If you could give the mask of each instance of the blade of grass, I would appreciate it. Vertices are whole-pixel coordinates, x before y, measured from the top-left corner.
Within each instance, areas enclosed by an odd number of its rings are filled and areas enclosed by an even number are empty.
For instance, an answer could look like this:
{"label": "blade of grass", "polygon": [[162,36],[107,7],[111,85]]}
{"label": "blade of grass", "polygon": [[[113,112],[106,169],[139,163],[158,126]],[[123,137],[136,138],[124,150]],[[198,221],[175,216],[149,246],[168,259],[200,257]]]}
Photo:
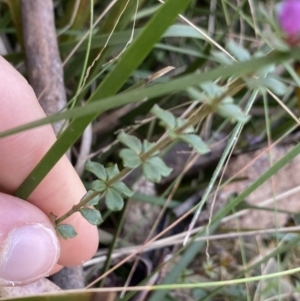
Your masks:
{"label": "blade of grass", "polygon": [[[163,35],[162,37],[166,38],[175,37],[181,37],[200,39],[204,39],[199,32],[187,25],[175,24],[170,27]],[[125,30],[127,31],[116,32],[110,39],[106,45],[109,46],[124,45],[128,40],[131,34],[131,30]],[[110,34],[102,34],[100,35],[93,36],[93,41],[91,46],[91,50],[103,47],[105,44],[109,35]],[[15,52],[13,53],[9,53],[3,56],[5,59],[15,64],[24,59],[24,52]],[[64,42],[59,45],[59,49],[62,54],[68,54],[76,46],[77,42],[72,41],[70,42]],[[81,44],[77,50],[77,52],[85,52],[87,49],[88,42],[86,41]],[[141,33],[142,29],[135,29],[134,37]]]}
{"label": "blade of grass", "polygon": [[[87,22],[89,14],[90,9],[90,0],[80,0],[78,4],[77,1],[70,1],[67,3],[66,12],[62,18],[57,20],[57,25],[60,27],[58,31],[58,35],[60,36],[60,41],[64,41],[73,40],[74,38],[75,37],[69,34],[70,31],[79,30],[84,26],[85,22]],[[96,3],[97,1],[98,0],[93,1]]]}
{"label": "blade of grass", "polygon": [[[163,35],[164,38],[171,37],[185,37],[190,38],[203,39],[202,35],[194,29],[187,25],[175,24],[170,27]],[[127,30],[125,31],[117,32],[112,36],[106,46],[113,46],[123,44],[127,42],[131,34],[131,30]],[[104,46],[108,38],[109,34],[100,34],[102,35],[97,35],[93,37],[93,44],[91,49],[99,48]],[[76,45],[76,42],[71,41],[73,42],[63,43],[60,45],[60,49],[63,53],[67,53],[73,49]],[[87,46],[87,42],[83,42],[77,51],[85,51]],[[143,30],[141,29],[135,29],[135,38]]]}
{"label": "blade of grass", "polygon": [[18,0],[9,0],[11,1],[6,1],[6,4],[9,6],[11,17],[15,26],[16,32],[17,37],[19,42],[23,49],[23,44],[22,23],[20,1]]}
{"label": "blade of grass", "polygon": [[[94,8],[94,0],[90,0],[90,28],[89,32],[87,48],[86,50],[85,57],[81,74],[77,88],[74,98],[72,99],[71,108],[72,108],[76,105],[77,99],[78,93],[79,95],[80,90],[82,90],[82,85],[87,68],[88,61],[90,53],[92,37],[93,29]],[[57,136],[58,137],[65,127],[65,122],[64,124],[61,128],[60,131]]]}
{"label": "blade of grass", "polygon": [[[112,36],[118,31],[126,27],[129,23],[137,8],[143,4],[144,0],[137,0],[133,1],[129,0],[120,0],[115,3],[112,8],[106,15],[103,22],[99,23],[99,32],[104,34],[109,33],[104,45],[95,50],[91,52],[90,66],[85,77],[84,81],[89,80],[95,76],[102,68],[107,56],[110,52],[110,48],[107,44]],[[135,22],[133,22],[133,31],[134,33]],[[127,46],[128,41],[124,42]]]}
{"label": "blade of grass", "polygon": [[[214,172],[207,188],[205,191],[203,196],[201,200],[198,205],[198,207],[191,222],[189,226],[189,231],[193,229],[196,222],[202,210],[202,208],[206,202],[210,194],[221,171],[224,166],[227,159],[232,150],[235,145],[239,135],[244,125],[244,122],[238,122],[238,123],[235,127],[232,134],[222,155]],[[246,106],[245,111],[244,111],[247,116],[257,96],[258,92],[256,89],[252,94]],[[186,241],[189,237],[189,232],[186,236]],[[209,223],[208,226],[209,228]]]}
{"label": "blade of grass", "polygon": [[[121,214],[120,218],[118,222],[117,228],[114,234],[113,239],[110,245],[109,250],[106,257],[106,261],[105,262],[101,273],[103,274],[109,269],[111,262],[111,257],[113,253],[117,242],[120,236],[122,228],[124,224],[125,216],[127,210],[128,204],[128,200],[127,200],[121,212]],[[98,283],[98,287],[103,287],[105,279],[103,279]]]}
{"label": "blade of grass", "polygon": [[298,49],[295,49],[289,52],[279,52],[275,51],[270,55],[260,58],[252,59],[248,61],[244,62],[233,63],[232,65],[224,67],[222,66],[206,73],[186,75],[168,82],[141,89],[125,92],[111,97],[107,96],[102,99],[101,98],[97,99],[83,107],[77,108],[61,113],[22,125],[6,131],[0,132],[0,138],[2,138],[30,129],[47,124],[56,122],[61,120],[89,115],[96,113],[100,114],[107,110],[138,101],[144,98],[148,98],[148,99],[174,92],[182,91],[191,86],[210,81],[213,81],[221,77],[225,79],[233,75],[240,76],[247,74],[271,64],[283,62],[292,59],[296,59],[300,58],[300,53]]}

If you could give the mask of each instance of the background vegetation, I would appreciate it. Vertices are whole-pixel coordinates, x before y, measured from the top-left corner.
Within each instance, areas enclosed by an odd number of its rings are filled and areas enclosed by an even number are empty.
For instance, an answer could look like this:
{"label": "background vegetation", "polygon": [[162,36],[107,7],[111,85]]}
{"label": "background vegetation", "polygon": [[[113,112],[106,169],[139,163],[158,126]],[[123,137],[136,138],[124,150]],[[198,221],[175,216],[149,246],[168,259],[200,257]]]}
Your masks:
{"label": "background vegetation", "polygon": [[[47,299],[89,299],[101,291],[111,292],[101,297],[105,300],[199,300],[299,300],[298,235],[298,201],[297,156],[300,150],[298,125],[299,103],[297,97],[299,81],[294,64],[300,57],[300,51],[287,46],[276,20],[276,1],[235,0],[205,1],[183,0],[170,0],[163,4],[158,1],[131,0],[107,1],[53,1],[57,43],[62,62],[66,103],[57,107],[55,112],[47,112],[49,117],[0,134],[3,137],[47,123],[61,122],[57,133],[59,139],[17,191],[17,195],[25,199],[35,188],[63,154],[70,150],[70,158],[90,193],[70,214],[92,199],[92,203],[100,213],[81,211],[92,223],[98,224],[101,242],[96,257],[84,265],[85,283],[94,290],[72,293],[54,293]],[[27,39],[24,22],[30,22],[21,9],[22,2],[13,0],[0,3],[2,55],[30,80],[29,58],[37,54],[26,47]],[[45,79],[43,91],[53,84],[57,70]],[[68,237],[74,235],[72,229],[58,228],[59,233]],[[64,217],[55,220],[59,228]],[[100,193],[100,201],[92,198]]]}

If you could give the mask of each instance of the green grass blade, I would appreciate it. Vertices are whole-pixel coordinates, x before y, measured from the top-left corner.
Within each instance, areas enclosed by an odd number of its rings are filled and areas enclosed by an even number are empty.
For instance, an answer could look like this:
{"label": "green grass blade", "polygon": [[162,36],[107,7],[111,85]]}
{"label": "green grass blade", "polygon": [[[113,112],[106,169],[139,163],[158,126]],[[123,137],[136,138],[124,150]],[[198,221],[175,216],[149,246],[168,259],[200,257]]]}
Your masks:
{"label": "green grass blade", "polygon": [[[170,27],[162,36],[166,38],[171,37],[183,37],[190,38],[203,39],[203,36],[195,29],[190,26],[181,24],[175,24]],[[125,31],[117,32],[112,36],[107,44],[109,46],[124,45],[129,39],[131,34],[131,30],[127,30]],[[93,37],[93,43],[91,49],[103,47],[106,43],[109,36],[109,34],[100,34],[102,35],[97,35]],[[73,42],[62,43],[59,48],[62,53],[68,53],[76,46],[76,42],[72,41]],[[78,49],[78,51],[86,51],[87,46],[87,42],[84,42]],[[135,38],[143,30],[141,29],[135,29]]]}
{"label": "green grass blade", "polygon": [[245,75],[271,64],[283,62],[292,59],[300,59],[300,53],[298,49],[296,49],[289,52],[274,52],[266,57],[253,59],[245,62],[240,62],[224,67],[222,66],[206,73],[186,75],[168,82],[136,90],[126,92],[113,96],[102,99],[100,98],[94,102],[90,103],[83,107],[77,108],[32,122],[6,131],[0,132],[0,138],[2,138],[30,129],[47,124],[56,122],[61,120],[90,115],[94,113],[102,113],[110,109],[138,101],[144,98],[152,98],[170,93],[181,91],[191,86],[210,81],[213,81],[221,77],[225,79],[233,75],[240,76]]}

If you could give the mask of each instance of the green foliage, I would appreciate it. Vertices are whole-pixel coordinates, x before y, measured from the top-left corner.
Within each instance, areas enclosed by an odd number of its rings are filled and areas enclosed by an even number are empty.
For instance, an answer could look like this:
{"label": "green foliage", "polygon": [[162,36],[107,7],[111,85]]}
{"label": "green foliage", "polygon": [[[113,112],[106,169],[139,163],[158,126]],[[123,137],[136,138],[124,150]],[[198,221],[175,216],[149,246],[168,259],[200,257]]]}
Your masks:
{"label": "green foliage", "polygon": [[211,52],[212,59],[218,62],[223,65],[229,65],[233,63],[233,59],[228,56],[228,55],[223,52],[214,50],[214,51]]}
{"label": "green foliage", "polygon": [[118,211],[122,210],[123,206],[124,206],[124,202],[123,198],[120,193],[113,188],[108,187],[106,191],[106,204],[108,209],[112,211]]}
{"label": "green foliage", "polygon": [[[200,85],[200,86],[204,93],[202,93],[196,88],[190,88],[188,91],[191,96],[197,98],[198,101],[210,105],[212,110],[217,113],[222,117],[227,118],[231,121],[235,121],[246,122],[249,120],[249,116],[246,116],[241,110],[234,102],[233,98],[227,95],[228,91],[224,87],[220,87],[220,86],[212,82],[208,82]],[[221,98],[221,100],[218,99]],[[218,102],[215,101],[218,100]]]}
{"label": "green foliage", "polygon": [[244,123],[248,121],[249,120],[249,116],[246,116],[237,105],[232,104],[234,103],[226,102],[222,102],[221,104],[217,106],[216,111],[218,113],[223,117],[225,118],[229,118],[232,121],[239,121]]}
{"label": "green foliage", "polygon": [[[100,175],[101,179],[94,180],[91,185],[91,189],[96,192],[101,193],[105,196],[105,202],[108,209],[112,211],[118,211],[122,209],[124,204],[123,196],[128,197],[132,196],[133,192],[122,182],[116,181],[113,179],[118,176],[120,172],[116,164],[105,169],[104,166],[96,162],[88,161],[86,166],[88,171],[92,172],[96,176]],[[90,222],[94,224],[100,223],[102,219],[100,214],[101,213],[97,214],[93,211],[84,211],[84,213],[80,211],[85,218]],[[90,200],[89,200],[88,204],[93,204],[98,203],[99,196],[97,196]],[[94,193],[89,192],[83,199],[86,199]]]}
{"label": "green foliage", "polygon": [[142,160],[141,162],[139,155],[137,153],[130,149],[122,149],[120,152],[120,156],[123,160],[123,165],[126,167],[133,168],[131,169],[136,168],[142,164]]}
{"label": "green foliage", "polygon": [[[158,157],[159,151],[155,149],[155,144],[144,140],[142,145],[139,139],[131,135],[126,134],[125,132],[121,132],[118,136],[118,140],[130,148],[126,149],[122,149],[120,152],[120,156],[123,161],[123,165],[130,168],[135,168],[142,165],[143,174],[148,180],[157,183],[159,183],[162,177],[166,177],[170,175],[172,169],[166,166],[166,165],[160,157]],[[151,154],[148,153],[151,152]]]}
{"label": "green foliage", "polygon": [[245,61],[250,59],[251,57],[251,56],[248,50],[242,46],[236,43],[232,40],[230,40],[227,45],[227,48],[230,53],[239,61]]}
{"label": "green foliage", "polygon": [[[163,5],[150,1],[140,0],[136,16],[134,1],[130,1],[128,8],[123,7],[127,2],[119,1],[100,23],[94,26],[93,32],[86,32],[88,9],[76,15],[72,26],[60,38],[61,58],[66,58],[74,47],[78,47],[70,61],[65,63],[65,81],[68,91],[79,91],[85,74],[81,72],[83,63],[89,57],[88,66],[93,66],[79,95],[73,95],[82,106],[66,109],[57,114],[0,133],[1,138],[28,129],[66,119],[72,121],[53,146],[17,191],[17,195],[26,199],[68,149],[72,147],[89,124],[97,117],[100,122],[105,111],[108,116],[117,116],[118,121],[105,131],[96,134],[93,138],[92,152],[100,150],[104,153],[97,156],[97,162],[87,161],[85,169],[93,175],[82,175],[88,191],[68,213],[78,212],[93,225],[99,225],[102,221],[101,213],[94,208],[102,198],[108,210],[102,215],[116,221],[113,211],[123,210],[125,198],[130,198],[134,193],[121,181],[132,169],[139,168],[150,182],[159,183],[173,171],[162,159],[162,154],[177,141],[185,142],[201,155],[208,154],[211,146],[213,156],[217,154],[218,163],[213,175],[209,179],[205,169],[200,181],[196,173],[191,182],[188,176],[177,187],[171,185],[165,189],[162,195],[149,196],[144,194],[140,199],[164,206],[170,196],[170,190],[175,197],[166,205],[173,210],[186,200],[187,195],[205,187],[204,196],[199,202],[199,213],[204,207],[206,200],[213,192],[234,146],[237,154],[274,142],[277,137],[284,138],[299,125],[292,123],[298,116],[290,116],[279,107],[272,93],[278,96],[292,112],[298,112],[297,101],[292,91],[295,85],[299,87],[297,69],[292,76],[293,62],[300,59],[299,48],[291,49],[278,31],[278,26],[272,12],[273,1],[259,3],[258,8],[248,1],[241,1],[238,6],[230,1],[220,1],[212,12],[208,1],[194,1],[184,15],[191,21],[197,20],[196,26],[177,24],[175,20],[188,4],[190,0],[169,0]],[[249,275],[255,275],[261,266],[280,254],[278,261],[299,244],[299,237],[290,242],[291,233],[279,241],[283,234],[274,232],[273,237],[279,238],[273,251],[262,252],[263,256],[254,265],[247,261],[240,265],[240,256],[237,264],[240,272],[228,275],[229,269],[215,260],[214,248],[207,249],[206,232],[200,229],[195,236],[203,236],[201,241],[190,241],[178,251],[175,266],[166,265],[169,270],[162,283],[173,287],[161,287],[149,296],[149,300],[175,300],[174,295],[166,297],[169,289],[179,288],[181,284],[191,284],[192,293],[195,300],[212,300],[217,299],[240,300],[253,299],[252,292],[260,285],[255,283],[246,286],[233,282],[243,277],[246,283]],[[235,211],[243,211],[245,199],[300,153],[299,145],[295,145],[278,161],[270,160],[270,167],[241,193],[214,213],[208,229],[210,234],[218,230],[224,217]],[[21,40],[22,33],[15,9],[10,5],[10,12],[0,7],[3,17],[1,24],[3,38],[9,32],[9,40],[16,49],[5,57],[24,65],[24,55],[17,41]],[[58,1],[56,5],[56,24],[66,25],[70,21],[74,5],[69,0],[62,4]],[[55,222],[58,235],[66,239],[74,237],[76,232],[73,226]],[[222,271],[234,281],[225,287],[220,283],[211,283],[215,288],[204,287],[210,279],[218,280]],[[214,146],[219,142],[215,137],[229,137],[223,154],[215,153]],[[169,65],[177,70],[172,73],[151,78],[152,74]],[[151,107],[151,113],[155,115],[164,130],[163,134],[148,114]],[[96,15],[101,15],[105,4],[99,3],[94,6]],[[120,241],[117,230],[110,248],[112,254],[114,243]],[[78,44],[85,33],[93,40]],[[111,164],[118,152],[123,163]],[[211,254],[212,261],[202,260],[202,255]],[[261,105],[263,97],[267,98],[269,107]],[[196,277],[183,276],[188,269]],[[205,30],[213,19],[214,29]],[[114,141],[116,132],[120,133],[117,138],[122,146]],[[121,228],[122,222],[117,219],[117,227]],[[130,300],[128,292],[123,300]],[[99,60],[92,62],[100,52]],[[225,241],[217,247],[224,248]],[[200,268],[193,268],[200,261]],[[184,112],[185,118],[177,117]],[[232,121],[238,123],[233,129]],[[281,293],[276,289],[273,295]],[[121,49],[125,50],[119,57]],[[265,296],[254,296],[258,299]]]}
{"label": "green foliage", "polygon": [[157,105],[155,105],[152,109],[151,111],[152,113],[153,114],[161,120],[161,124],[167,127],[168,128],[172,129],[172,130],[176,128],[176,119],[172,113],[168,111],[162,109]]}
{"label": "green foliage", "polygon": [[108,181],[112,179],[118,175],[119,174],[119,170],[117,164],[115,164],[107,168],[106,169],[107,179]]}
{"label": "green foliage", "polygon": [[151,157],[144,161],[142,166],[145,177],[150,181],[157,183],[161,182],[161,177],[165,177],[169,176],[172,170],[171,168],[167,167],[163,160],[157,156],[153,157]]}
{"label": "green foliage", "polygon": [[[163,5],[161,5],[158,11],[153,16],[140,33],[130,45],[128,49],[124,54],[117,62],[115,66],[101,82],[93,94],[92,94],[87,102],[88,105],[102,103],[106,97],[112,96],[118,92],[132,73],[144,60],[169,26],[175,21],[179,14],[187,7],[191,0],[173,0],[167,2]],[[16,194],[25,200],[48,173],[56,163],[77,140],[84,131],[87,126],[100,114],[93,109],[93,113],[87,115],[79,118],[74,118],[55,143],[44,157],[19,188]],[[39,176],[35,175],[37,172]]]}
{"label": "green foliage", "polygon": [[285,96],[288,91],[288,89],[286,85],[281,81],[273,77],[269,76],[268,77],[261,79],[260,78],[260,82],[264,87],[269,89],[276,94],[280,96]]}
{"label": "green foliage", "polygon": [[138,155],[140,155],[142,152],[142,144],[139,139],[131,135],[127,135],[123,130],[118,136],[118,140],[126,146],[133,151]]}
{"label": "green foliage", "polygon": [[104,181],[100,180],[95,180],[94,182],[93,180],[91,187],[94,191],[101,192],[105,190],[106,189],[106,185]]}
{"label": "green foliage", "polygon": [[210,151],[208,147],[203,141],[200,137],[194,134],[186,134],[178,136],[189,145],[195,149],[198,153],[203,154],[207,153]]}
{"label": "green foliage", "polygon": [[103,222],[100,212],[98,210],[90,208],[81,208],[79,211],[82,215],[90,224],[94,225],[98,225]]}
{"label": "green foliage", "polygon": [[201,88],[205,93],[206,99],[205,97],[206,101],[205,103],[212,104],[212,99],[219,97],[226,92],[226,88],[224,87],[222,87],[213,82],[206,82],[199,85]]}
{"label": "green foliage", "polygon": [[77,234],[73,226],[68,224],[60,224],[56,226],[56,230],[59,236],[63,238],[64,239],[72,238],[76,236]]}
{"label": "green foliage", "polygon": [[196,149],[195,150],[201,154],[209,153],[209,148],[202,140],[198,135],[192,134],[194,131],[194,126],[187,124],[187,120],[179,118],[176,119],[173,114],[160,108],[157,104],[152,108],[151,112],[158,117],[161,121],[162,126],[166,127],[168,135],[174,139],[179,139],[184,141],[192,147]]}
{"label": "green foliage", "polygon": [[125,196],[126,197],[131,197],[133,193],[123,182],[118,182],[114,183],[110,186],[114,189],[119,193]]}
{"label": "green foliage", "polygon": [[86,163],[85,168],[85,169],[93,174],[98,178],[103,181],[106,181],[107,179],[107,174],[105,168],[99,163],[88,160]]}

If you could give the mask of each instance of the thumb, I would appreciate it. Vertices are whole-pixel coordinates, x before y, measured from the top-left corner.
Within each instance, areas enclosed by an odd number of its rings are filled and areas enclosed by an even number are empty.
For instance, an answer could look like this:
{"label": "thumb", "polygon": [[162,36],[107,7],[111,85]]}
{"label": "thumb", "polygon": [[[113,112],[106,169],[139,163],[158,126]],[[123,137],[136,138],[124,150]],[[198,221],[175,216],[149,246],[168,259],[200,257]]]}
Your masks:
{"label": "thumb", "polygon": [[60,246],[53,227],[48,217],[39,209],[30,203],[6,194],[0,193],[0,286],[10,286],[26,284],[37,280],[40,278],[48,275],[55,265],[59,257]]}

